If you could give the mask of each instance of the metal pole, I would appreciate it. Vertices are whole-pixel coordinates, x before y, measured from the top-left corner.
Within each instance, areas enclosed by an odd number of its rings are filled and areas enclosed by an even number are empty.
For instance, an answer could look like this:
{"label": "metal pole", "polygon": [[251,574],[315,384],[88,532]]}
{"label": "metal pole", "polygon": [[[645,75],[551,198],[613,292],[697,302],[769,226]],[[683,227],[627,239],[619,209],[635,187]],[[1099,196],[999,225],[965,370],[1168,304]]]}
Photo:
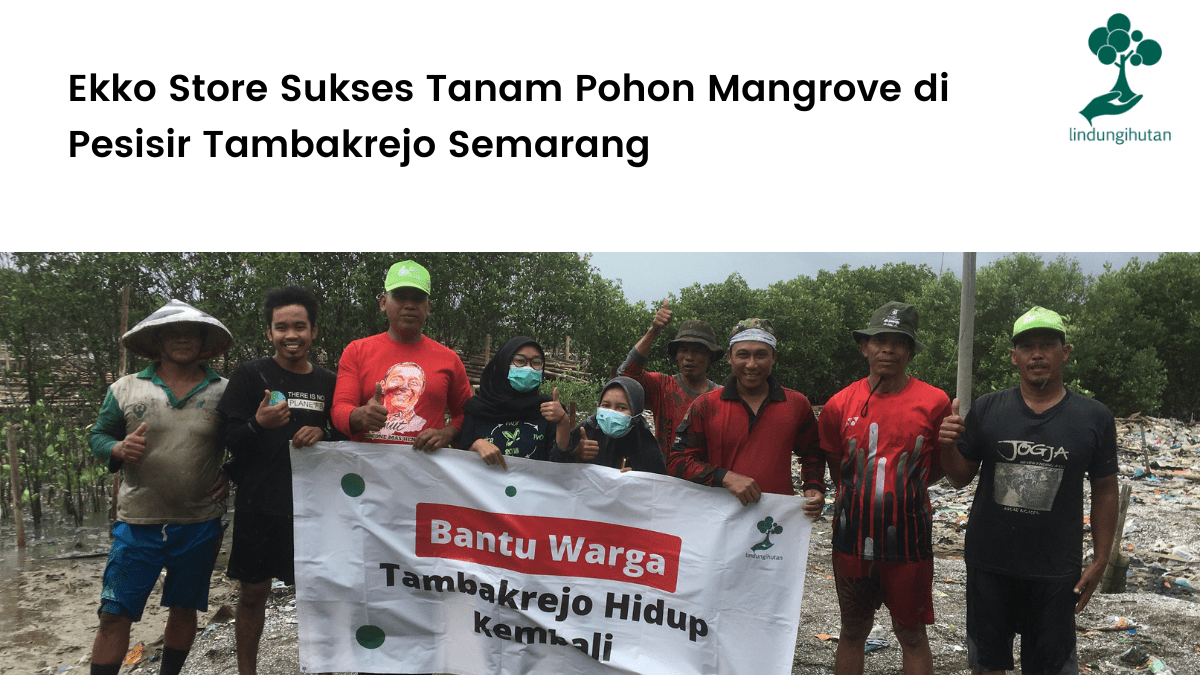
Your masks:
{"label": "metal pole", "polygon": [[959,402],[959,414],[965,417],[971,405],[973,377],[972,369],[973,358],[976,252],[965,252],[963,256],[963,265],[960,316],[960,324],[956,397]]}
{"label": "metal pole", "polygon": [[22,507],[21,493],[18,472],[17,430],[20,428],[17,424],[7,426],[7,444],[10,463],[10,480],[12,492],[13,512],[14,520],[16,525],[17,545],[19,549],[23,550],[26,544]]}

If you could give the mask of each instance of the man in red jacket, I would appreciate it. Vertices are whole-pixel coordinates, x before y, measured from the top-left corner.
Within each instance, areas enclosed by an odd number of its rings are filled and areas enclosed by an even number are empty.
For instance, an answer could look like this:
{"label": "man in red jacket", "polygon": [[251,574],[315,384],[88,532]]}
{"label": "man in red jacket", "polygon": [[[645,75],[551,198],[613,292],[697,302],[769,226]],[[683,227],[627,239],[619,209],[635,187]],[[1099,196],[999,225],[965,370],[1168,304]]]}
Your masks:
{"label": "man in red jacket", "polygon": [[801,393],[782,387],[770,372],[776,359],[776,340],[771,323],[764,319],[748,319],[738,323],[730,339],[728,357],[733,372],[722,388],[703,394],[692,404],[679,427],[674,444],[668,457],[668,474],[701,484],[726,489],[744,505],[758,501],[763,492],[791,495],[795,493],[792,481],[791,458],[793,454],[801,459],[805,497],[824,500],[824,459],[820,451],[816,420],[807,398]]}

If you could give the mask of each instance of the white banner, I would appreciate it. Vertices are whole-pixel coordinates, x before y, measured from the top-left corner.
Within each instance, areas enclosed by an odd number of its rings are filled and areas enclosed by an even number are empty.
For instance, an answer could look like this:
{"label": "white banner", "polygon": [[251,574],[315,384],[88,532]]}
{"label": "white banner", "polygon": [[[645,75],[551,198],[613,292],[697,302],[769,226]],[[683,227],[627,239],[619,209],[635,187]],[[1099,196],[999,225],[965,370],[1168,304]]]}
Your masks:
{"label": "white banner", "polygon": [[292,451],[300,660],[303,671],[431,672],[467,675],[608,673],[789,674],[798,626],[811,523],[802,513],[800,497],[764,494],[759,503],[743,507],[730,493],[670,477],[598,467],[507,458],[508,470],[483,464],[476,454],[447,449],[428,454],[410,447],[341,442]]}

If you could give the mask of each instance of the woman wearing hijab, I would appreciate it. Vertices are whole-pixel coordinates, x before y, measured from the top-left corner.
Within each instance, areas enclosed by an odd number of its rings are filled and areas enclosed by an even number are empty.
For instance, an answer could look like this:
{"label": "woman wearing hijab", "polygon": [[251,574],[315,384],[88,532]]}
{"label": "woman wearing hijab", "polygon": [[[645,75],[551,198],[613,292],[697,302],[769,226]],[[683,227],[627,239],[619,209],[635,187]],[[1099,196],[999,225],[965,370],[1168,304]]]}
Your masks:
{"label": "woman wearing hijab", "polygon": [[571,425],[563,407],[557,399],[557,388],[553,398],[539,392],[545,363],[544,349],[529,336],[518,336],[507,341],[486,365],[482,374],[478,393],[466,401],[463,407],[465,414],[459,442],[459,448],[476,452],[488,465],[501,464],[506,470],[505,455],[547,460],[561,426],[564,436]]}
{"label": "woman wearing hijab", "polygon": [[610,380],[601,392],[600,405],[595,413],[570,432],[566,450],[561,449],[560,442],[556,442],[550,458],[555,462],[584,462],[621,469],[666,474],[665,458],[644,416],[644,390],[636,380],[622,376]]}

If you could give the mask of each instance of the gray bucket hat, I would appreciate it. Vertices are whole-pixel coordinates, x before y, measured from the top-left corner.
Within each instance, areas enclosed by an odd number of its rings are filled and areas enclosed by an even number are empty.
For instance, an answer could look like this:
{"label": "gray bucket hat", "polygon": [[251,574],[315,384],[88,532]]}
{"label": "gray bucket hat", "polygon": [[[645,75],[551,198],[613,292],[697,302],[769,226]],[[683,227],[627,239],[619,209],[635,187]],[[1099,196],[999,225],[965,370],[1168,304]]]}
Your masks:
{"label": "gray bucket hat", "polygon": [[913,356],[920,353],[926,346],[915,338],[919,322],[919,311],[913,306],[905,303],[893,301],[887,303],[881,307],[872,315],[868,327],[864,330],[852,332],[853,339],[857,342],[871,337],[879,333],[898,333],[908,336],[914,342]]}
{"label": "gray bucket hat", "polygon": [[153,360],[160,356],[155,341],[157,329],[167,325],[179,323],[193,323],[205,327],[206,337],[201,347],[200,360],[206,360],[222,354],[232,346],[233,338],[228,328],[218,320],[188,304],[178,300],[173,299],[137,324],[122,336],[122,343],[131,352],[141,357]]}
{"label": "gray bucket hat", "polygon": [[720,348],[716,340],[715,331],[709,323],[698,320],[689,320],[682,323],[675,338],[668,343],[667,350],[670,358],[674,359],[680,343],[694,343],[702,345],[709,349],[713,361],[719,360],[725,353],[724,349]]}

